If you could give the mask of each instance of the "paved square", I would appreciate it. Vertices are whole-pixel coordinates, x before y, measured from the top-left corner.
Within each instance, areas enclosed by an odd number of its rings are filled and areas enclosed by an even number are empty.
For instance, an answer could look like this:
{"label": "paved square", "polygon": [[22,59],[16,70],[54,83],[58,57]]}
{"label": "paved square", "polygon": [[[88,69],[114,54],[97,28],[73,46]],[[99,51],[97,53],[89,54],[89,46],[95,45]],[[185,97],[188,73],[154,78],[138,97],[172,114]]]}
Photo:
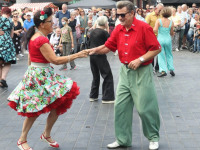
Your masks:
{"label": "paved square", "polygon": [[[167,77],[161,78],[154,76],[159,103],[161,123],[160,136],[160,150],[200,150],[200,66],[200,54],[194,54],[187,51],[181,51],[179,52],[173,52],[174,57],[175,73],[177,76],[173,77],[168,73]],[[60,116],[53,129],[52,136],[60,145],[59,150],[106,150],[107,145],[115,140],[114,127],[114,109],[113,104],[101,104],[101,94],[97,102],[89,102],[89,95],[92,78],[89,62],[89,58],[74,60],[77,65],[77,70],[59,71],[60,66],[53,65],[56,73],[68,76],[79,84],[81,93],[77,99],[74,102],[70,110],[65,114]],[[14,88],[15,88],[22,78],[27,68],[27,55],[19,60],[17,64],[12,66],[8,76],[7,81],[9,88],[6,90],[0,88],[0,150],[17,150],[17,141],[21,133],[24,117],[18,116],[16,112],[7,106],[7,98]],[[40,116],[36,121],[31,129],[27,140],[30,146],[35,150],[52,150],[46,143],[39,141],[39,138],[44,129],[46,121],[47,114]],[[148,150],[148,140],[143,135],[141,126],[141,122],[137,113],[136,109],[134,109],[133,116],[133,138],[132,147],[128,148],[120,148],[124,150]],[[109,53],[108,57],[112,70],[116,89],[119,77],[119,71],[121,64],[119,61],[117,56],[113,56],[113,53]]]}

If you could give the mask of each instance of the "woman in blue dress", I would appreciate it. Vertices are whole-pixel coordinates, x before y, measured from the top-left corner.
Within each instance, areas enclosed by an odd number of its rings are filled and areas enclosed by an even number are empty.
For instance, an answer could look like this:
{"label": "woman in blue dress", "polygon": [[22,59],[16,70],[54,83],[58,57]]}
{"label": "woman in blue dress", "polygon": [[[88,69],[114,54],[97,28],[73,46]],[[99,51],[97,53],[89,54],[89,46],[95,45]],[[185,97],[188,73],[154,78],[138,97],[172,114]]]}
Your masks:
{"label": "woman in blue dress", "polygon": [[167,69],[169,70],[171,75],[174,76],[175,76],[174,69],[173,61],[172,48],[172,44],[171,37],[174,33],[173,31],[174,25],[173,21],[168,19],[171,16],[172,12],[170,8],[169,7],[166,7],[162,10],[161,14],[163,17],[162,19],[158,19],[156,22],[154,29],[154,33],[156,33],[158,30],[158,40],[161,45],[162,49],[160,53],[158,55],[158,60],[160,76],[159,74],[158,77],[162,77],[167,75]]}
{"label": "woman in blue dress", "polygon": [[6,78],[10,69],[11,65],[12,64],[16,64],[16,52],[14,44],[12,39],[14,30],[13,29],[13,24],[11,20],[9,18],[11,14],[11,10],[8,8],[3,8],[2,11],[2,15],[0,18],[0,29],[5,33],[1,35],[0,36],[0,87],[3,88],[9,87],[8,86],[6,82]]}

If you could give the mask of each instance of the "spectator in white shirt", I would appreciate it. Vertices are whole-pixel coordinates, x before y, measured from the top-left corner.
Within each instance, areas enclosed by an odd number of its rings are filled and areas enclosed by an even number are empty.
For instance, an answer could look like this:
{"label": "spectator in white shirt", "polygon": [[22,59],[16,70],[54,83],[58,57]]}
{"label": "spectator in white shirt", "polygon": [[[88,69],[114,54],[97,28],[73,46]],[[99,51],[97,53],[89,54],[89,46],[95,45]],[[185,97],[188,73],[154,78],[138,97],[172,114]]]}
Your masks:
{"label": "spectator in white shirt", "polygon": [[183,14],[184,12],[187,17],[187,22],[185,24],[185,30],[183,38],[183,47],[181,48],[186,49],[187,49],[186,44],[185,46],[186,42],[186,39],[189,28],[189,24],[188,23],[189,17],[187,9],[187,5],[185,4],[183,4],[182,7]]}
{"label": "spectator in white shirt", "polygon": [[93,24],[94,24],[98,17],[97,12],[96,6],[95,8],[94,6],[92,10],[93,16]]}
{"label": "spectator in white shirt", "polygon": [[182,44],[183,38],[185,31],[185,25],[187,22],[187,14],[182,11],[182,7],[180,6],[178,6],[177,11],[179,11],[175,14],[178,15],[181,19],[181,27],[179,39],[179,45],[178,49],[181,50],[182,50],[181,46]]}

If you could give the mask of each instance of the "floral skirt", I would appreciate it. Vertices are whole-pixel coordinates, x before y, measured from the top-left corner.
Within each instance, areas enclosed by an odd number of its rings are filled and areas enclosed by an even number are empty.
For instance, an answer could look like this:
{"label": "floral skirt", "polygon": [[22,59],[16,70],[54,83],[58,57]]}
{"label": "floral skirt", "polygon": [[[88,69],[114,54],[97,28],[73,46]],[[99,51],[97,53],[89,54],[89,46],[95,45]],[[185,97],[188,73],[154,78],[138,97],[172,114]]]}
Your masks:
{"label": "floral skirt", "polygon": [[64,113],[71,107],[72,103],[73,100],[80,94],[79,89],[75,81],[74,83],[70,78],[60,75],[54,73],[54,71],[53,67],[42,67],[44,68],[39,67],[29,66],[22,80],[19,84],[14,90],[8,98],[9,103],[8,104],[9,106],[18,112],[18,115],[30,117],[34,117],[38,116],[43,113],[47,113],[51,111],[52,109],[56,109],[58,115],[60,115]]}

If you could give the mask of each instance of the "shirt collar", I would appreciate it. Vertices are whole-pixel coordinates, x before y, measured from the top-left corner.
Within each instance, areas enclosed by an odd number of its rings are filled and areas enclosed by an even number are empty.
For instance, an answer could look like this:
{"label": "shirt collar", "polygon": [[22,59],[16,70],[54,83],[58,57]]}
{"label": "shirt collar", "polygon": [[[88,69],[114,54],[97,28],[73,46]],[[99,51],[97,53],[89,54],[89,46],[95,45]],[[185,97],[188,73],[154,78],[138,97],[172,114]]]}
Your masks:
{"label": "shirt collar", "polygon": [[[137,21],[136,17],[134,17],[133,20],[132,24],[129,30],[131,30],[131,29],[135,31],[137,31],[137,27],[138,19]],[[122,25],[120,30],[125,30],[126,31],[125,27],[123,26]]]}

